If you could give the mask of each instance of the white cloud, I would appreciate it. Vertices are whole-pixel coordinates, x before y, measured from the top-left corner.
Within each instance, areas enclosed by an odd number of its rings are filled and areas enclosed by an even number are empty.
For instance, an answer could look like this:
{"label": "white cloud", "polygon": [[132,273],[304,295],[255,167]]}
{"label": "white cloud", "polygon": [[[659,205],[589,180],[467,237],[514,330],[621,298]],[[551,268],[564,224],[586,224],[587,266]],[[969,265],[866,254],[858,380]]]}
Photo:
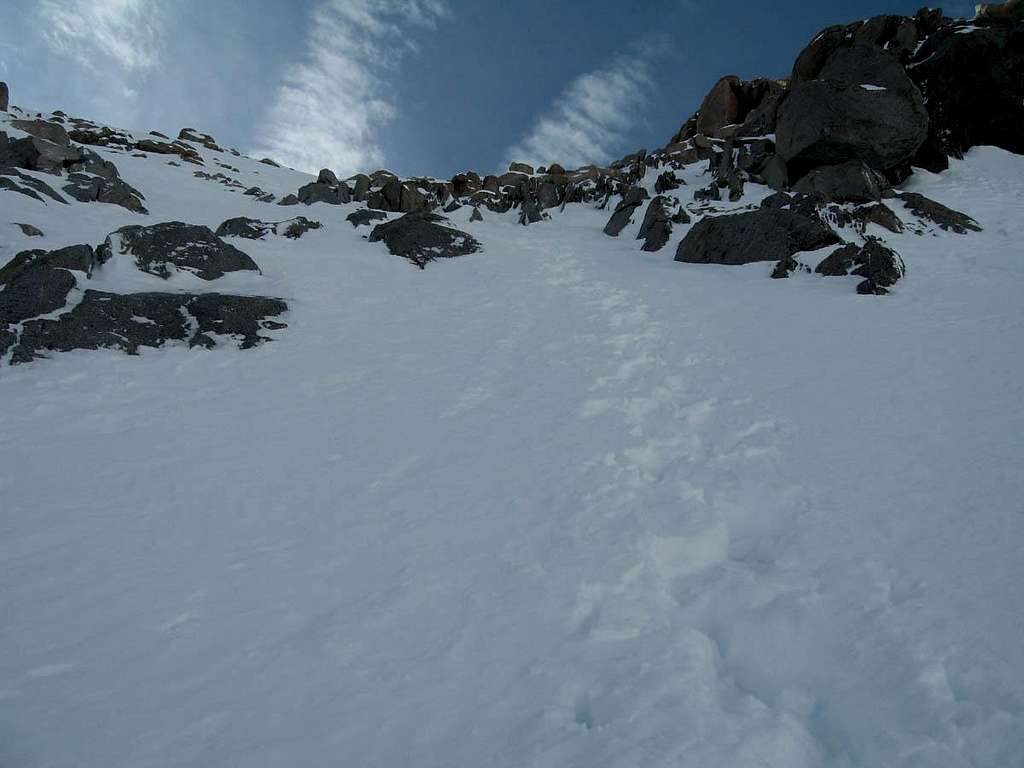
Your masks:
{"label": "white cloud", "polygon": [[40,0],[37,9],[37,17],[46,42],[55,52],[72,57],[82,66],[95,70],[112,64],[126,72],[140,72],[154,67],[159,61],[159,54],[163,11],[161,5],[153,0]]}
{"label": "white cloud", "polygon": [[390,95],[387,81],[403,51],[417,51],[409,28],[431,29],[450,12],[444,0],[322,0],[312,13],[305,59],[287,72],[256,142],[255,155],[267,155],[298,169],[312,171],[327,166],[344,175],[360,170],[371,170],[384,164],[386,155],[379,139],[380,128],[397,117],[397,109]]}
{"label": "white cloud", "polygon": [[568,85],[545,114],[539,117],[529,132],[506,153],[506,162],[519,161],[543,165],[557,162],[570,169],[591,163],[602,163],[610,159],[649,101],[653,88],[652,70],[654,61],[665,49],[662,41],[650,40],[637,52],[616,57],[608,66],[579,76]]}

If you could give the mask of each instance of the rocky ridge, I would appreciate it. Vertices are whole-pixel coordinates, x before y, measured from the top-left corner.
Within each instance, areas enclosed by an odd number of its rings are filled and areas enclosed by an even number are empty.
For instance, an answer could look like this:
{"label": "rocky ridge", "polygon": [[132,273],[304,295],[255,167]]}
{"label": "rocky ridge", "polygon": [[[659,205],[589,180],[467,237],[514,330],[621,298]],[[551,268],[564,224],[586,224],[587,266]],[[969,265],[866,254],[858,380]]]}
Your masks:
{"label": "rocky ridge", "polygon": [[[1024,152],[1024,24],[1019,1],[981,7],[973,21],[946,18],[939,10],[923,9],[911,17],[883,16],[823,30],[797,55],[789,78],[744,80],[730,74],[714,84],[700,106],[663,148],[639,150],[607,165],[567,169],[555,161],[541,168],[515,162],[501,175],[466,170],[448,179],[400,176],[383,169],[342,179],[325,167],[314,180],[283,196],[240,182],[231,158],[243,156],[196,129],[183,127],[175,140],[155,131],[144,137],[58,112],[45,118],[9,106],[7,85],[0,86],[0,106],[8,115],[0,131],[0,188],[41,202],[114,204],[140,216],[148,215],[143,192],[125,182],[111,156],[167,156],[167,164],[204,166],[193,175],[266,204],[353,206],[345,218],[354,227],[373,226],[367,238],[422,269],[437,259],[472,254],[483,247],[476,237],[452,227],[441,214],[471,208],[470,223],[483,220],[482,212],[513,216],[524,226],[539,225],[572,204],[609,212],[604,234],[616,238],[638,221],[642,251],[655,252],[671,243],[675,229],[684,230],[675,250],[676,262],[726,264],[775,261],[772,277],[783,278],[800,271],[821,275],[858,275],[857,293],[883,295],[907,272],[900,256],[884,243],[882,232],[945,230],[962,235],[981,228],[972,217],[900,188],[917,167],[939,173],[974,144],[991,144],[1016,153]],[[69,268],[65,252],[23,251],[5,269],[0,355],[13,348],[12,363],[31,359],[41,349],[102,344],[79,326],[122,330],[127,352],[153,341],[185,338],[176,323],[161,322],[162,334],[139,341],[117,312],[139,302],[177,308],[249,305],[245,298],[202,293],[176,304],[156,293],[116,298],[90,290],[75,308],[45,300],[29,309],[10,310],[25,285],[38,286],[41,296],[67,296],[79,277],[112,258],[133,258],[137,269],[165,278],[182,269],[208,281],[234,270],[259,271],[254,261],[221,237],[260,239],[272,234],[295,239],[322,223],[300,216],[281,221],[237,217],[223,222],[216,232],[179,221],[121,227],[87,258],[83,249]],[[275,306],[255,303],[242,325],[226,324],[248,347],[264,339],[256,331]],[[92,305],[112,308],[99,323]],[[63,308],[58,318],[33,320]]]}

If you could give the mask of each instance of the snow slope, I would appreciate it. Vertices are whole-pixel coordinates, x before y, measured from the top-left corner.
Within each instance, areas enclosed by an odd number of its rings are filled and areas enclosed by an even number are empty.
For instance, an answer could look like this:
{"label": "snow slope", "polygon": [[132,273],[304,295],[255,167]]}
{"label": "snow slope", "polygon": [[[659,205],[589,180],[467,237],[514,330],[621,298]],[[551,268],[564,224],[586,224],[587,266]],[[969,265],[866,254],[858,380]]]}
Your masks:
{"label": "snow slope", "polygon": [[[165,348],[130,357],[113,351],[75,352],[0,371],[0,764],[7,766],[468,766],[999,767],[1024,765],[1024,365],[1023,157],[979,147],[941,176],[918,173],[908,187],[976,217],[984,233],[887,236],[909,272],[887,297],[855,296],[856,277],[768,279],[771,263],[736,267],[681,265],[671,259],[684,228],[656,255],[640,252],[635,222],[616,240],[600,233],[608,213],[572,205],[548,222],[520,228],[514,212],[469,225],[467,207],[450,217],[484,243],[484,253],[415,269],[343,221],[353,206],[279,209],[192,176],[195,168],[105,152],[147,197],[148,218],[101,204],[58,206],[0,192],[0,262],[24,248],[99,242],[118,225],[176,219],[213,226],[237,214],[275,220],[303,213],[325,224],[300,240],[234,241],[263,268],[263,276],[229,274],[216,289],[284,297],[292,308],[276,341],[252,350]],[[283,195],[305,181],[302,175],[231,157],[240,180]],[[89,287],[140,290],[169,286],[112,262],[97,272]],[[36,224],[48,236],[29,240],[9,220]]]}

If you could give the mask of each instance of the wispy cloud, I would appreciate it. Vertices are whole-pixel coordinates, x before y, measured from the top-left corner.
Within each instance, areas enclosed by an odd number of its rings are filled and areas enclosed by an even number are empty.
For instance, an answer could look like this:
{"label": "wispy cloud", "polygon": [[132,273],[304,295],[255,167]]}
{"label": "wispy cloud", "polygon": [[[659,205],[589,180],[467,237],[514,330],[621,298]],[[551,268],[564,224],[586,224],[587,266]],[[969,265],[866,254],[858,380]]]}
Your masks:
{"label": "wispy cloud", "polygon": [[608,66],[581,75],[569,84],[546,112],[538,118],[528,133],[506,152],[506,161],[522,161],[538,164],[557,162],[568,168],[609,160],[636,122],[638,115],[648,103],[653,91],[653,65],[665,52],[666,42],[659,38],[646,40],[632,52],[618,56]]}
{"label": "wispy cloud", "polygon": [[380,141],[380,129],[399,114],[387,83],[403,53],[418,50],[410,33],[415,30],[431,29],[450,12],[444,0],[322,0],[312,14],[305,58],[287,72],[257,139],[254,154],[265,154],[296,168],[311,171],[327,165],[343,175],[358,170],[369,170],[384,164],[386,156]]}
{"label": "wispy cloud", "polygon": [[93,70],[113,65],[127,72],[137,72],[153,68],[159,61],[163,6],[154,0],[39,0],[37,15],[44,39],[50,48],[61,54],[72,57],[80,65]]}

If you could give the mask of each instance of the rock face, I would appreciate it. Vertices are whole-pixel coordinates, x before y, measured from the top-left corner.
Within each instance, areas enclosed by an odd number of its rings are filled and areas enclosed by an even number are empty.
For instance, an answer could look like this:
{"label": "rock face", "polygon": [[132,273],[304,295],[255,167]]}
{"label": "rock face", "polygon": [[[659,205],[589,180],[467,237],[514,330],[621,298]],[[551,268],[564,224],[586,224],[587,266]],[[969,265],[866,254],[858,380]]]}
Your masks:
{"label": "rock face", "polygon": [[244,270],[260,271],[258,266],[248,255],[221,240],[207,227],[176,222],[168,222],[149,226],[132,226],[124,227],[109,235],[100,250],[102,262],[117,254],[130,254],[134,256],[136,265],[140,270],[166,279],[175,271],[189,272],[204,280],[218,279],[228,272]]}
{"label": "rock face", "polygon": [[319,229],[322,225],[317,221],[310,220],[305,217],[300,216],[295,218],[278,222],[266,222],[246,217],[238,217],[227,220],[220,225],[215,233],[217,237],[225,237],[232,236],[250,239],[264,239],[268,234],[282,235],[290,239],[297,239],[310,229]]}
{"label": "rock face", "polygon": [[383,241],[392,254],[403,257],[422,269],[430,262],[440,258],[449,258],[476,253],[480,248],[478,241],[469,234],[441,224],[445,219],[438,215],[423,211],[416,211],[375,227],[369,238],[370,242]]}
{"label": "rock face", "polygon": [[991,19],[991,25],[964,33],[953,30],[944,30],[930,37],[917,56],[918,61],[909,71],[926,97],[932,124],[928,145],[931,154],[918,163],[933,170],[943,170],[942,155],[961,156],[970,147],[978,145],[994,145],[1015,153],[1024,153],[1024,70],[1024,26],[1018,4],[1015,21]]}
{"label": "rock face", "polygon": [[800,176],[814,167],[860,161],[877,170],[886,171],[908,162],[927,138],[929,121],[922,94],[891,55],[872,46],[859,44],[838,49],[828,57],[814,79],[804,79],[795,72],[791,89],[780,105],[776,130],[778,154],[786,161],[791,175]]}
{"label": "rock face", "polygon": [[790,210],[764,208],[759,210],[729,215],[704,218],[692,227],[678,247],[675,260],[687,263],[738,265],[762,261],[779,261],[800,251],[813,250],[840,242],[836,234],[819,223]]}
{"label": "rock face", "polygon": [[8,85],[4,82],[0,81],[0,111],[7,111],[9,108],[9,90]]}

